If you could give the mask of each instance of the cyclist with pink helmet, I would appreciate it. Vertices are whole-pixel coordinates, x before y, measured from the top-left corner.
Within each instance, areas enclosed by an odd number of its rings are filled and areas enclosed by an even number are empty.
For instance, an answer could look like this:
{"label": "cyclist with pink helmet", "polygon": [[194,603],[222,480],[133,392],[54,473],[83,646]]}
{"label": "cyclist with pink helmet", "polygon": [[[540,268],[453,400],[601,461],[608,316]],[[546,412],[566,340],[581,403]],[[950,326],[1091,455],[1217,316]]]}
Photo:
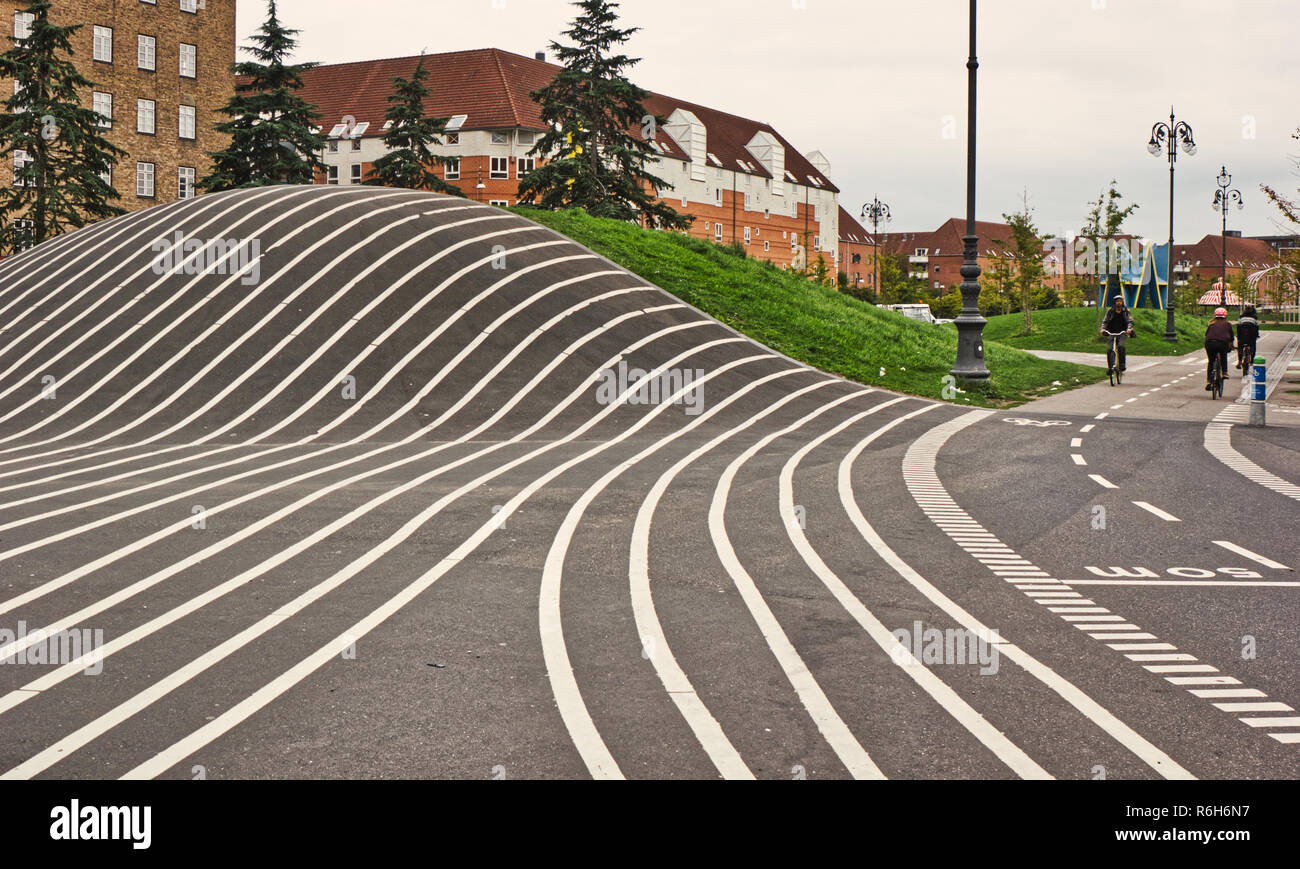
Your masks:
{"label": "cyclist with pink helmet", "polygon": [[1207,328],[1205,339],[1205,347],[1208,357],[1206,391],[1212,391],[1213,386],[1212,382],[1216,364],[1221,366],[1225,379],[1227,379],[1227,354],[1232,349],[1235,337],[1232,325],[1227,321],[1227,310],[1221,307],[1215,310],[1213,320]]}

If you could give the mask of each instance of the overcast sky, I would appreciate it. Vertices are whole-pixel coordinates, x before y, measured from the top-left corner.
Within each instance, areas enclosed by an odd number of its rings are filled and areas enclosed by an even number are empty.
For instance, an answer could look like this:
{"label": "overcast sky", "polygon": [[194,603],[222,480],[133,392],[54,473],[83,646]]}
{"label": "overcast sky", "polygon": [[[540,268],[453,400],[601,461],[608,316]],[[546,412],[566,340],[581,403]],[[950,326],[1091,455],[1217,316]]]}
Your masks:
{"label": "overcast sky", "polygon": [[[1019,208],[1026,189],[1040,230],[1074,234],[1084,222],[1086,204],[1114,176],[1126,198],[1141,205],[1126,229],[1163,240],[1168,235],[1168,166],[1145,150],[1153,123],[1168,117],[1171,104],[1194,128],[1199,154],[1177,160],[1177,240],[1188,243],[1220,229],[1212,205],[1216,177],[1225,163],[1247,206],[1229,216],[1229,226],[1250,235],[1278,233],[1277,213],[1258,188],[1264,182],[1294,194],[1300,184],[1288,155],[1300,154],[1300,142],[1290,137],[1300,125],[1300,4],[1295,0],[985,0],[980,5],[979,218],[992,220]],[[891,231],[927,230],[964,213],[967,2],[952,0],[622,0],[622,24],[641,27],[627,50],[643,60],[631,74],[641,87],[768,122],[804,153],[821,149],[832,162],[831,179],[842,189],[841,202],[854,215],[877,194],[894,212]],[[559,38],[576,9],[564,0],[368,0],[279,0],[281,19],[301,31],[298,59],[328,63],[488,47],[530,55]],[[263,0],[240,0],[238,29],[242,40],[266,17]]]}

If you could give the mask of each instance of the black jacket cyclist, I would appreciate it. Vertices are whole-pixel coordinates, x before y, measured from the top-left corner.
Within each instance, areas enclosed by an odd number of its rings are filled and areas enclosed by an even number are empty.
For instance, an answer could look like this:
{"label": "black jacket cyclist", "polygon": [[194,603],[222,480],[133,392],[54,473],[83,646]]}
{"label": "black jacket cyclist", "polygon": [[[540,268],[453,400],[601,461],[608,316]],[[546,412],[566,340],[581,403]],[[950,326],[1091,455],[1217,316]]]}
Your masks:
{"label": "black jacket cyclist", "polygon": [[1232,348],[1234,337],[1233,327],[1227,320],[1227,311],[1223,308],[1217,308],[1214,313],[1214,319],[1207,329],[1205,341],[1205,348],[1208,356],[1206,392],[1212,390],[1212,382],[1216,364],[1222,364],[1222,368],[1226,371],[1227,365],[1227,354]]}

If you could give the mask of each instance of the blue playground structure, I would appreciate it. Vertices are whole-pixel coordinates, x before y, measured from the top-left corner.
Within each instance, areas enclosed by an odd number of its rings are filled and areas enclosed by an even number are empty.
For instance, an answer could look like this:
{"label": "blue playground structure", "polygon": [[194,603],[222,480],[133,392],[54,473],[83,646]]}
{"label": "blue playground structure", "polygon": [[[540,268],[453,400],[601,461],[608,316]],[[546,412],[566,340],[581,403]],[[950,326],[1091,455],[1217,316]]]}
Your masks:
{"label": "blue playground structure", "polygon": [[1123,245],[1111,241],[1108,261],[1116,264],[1115,268],[1109,270],[1105,279],[1098,284],[1097,297],[1098,304],[1103,307],[1109,307],[1113,296],[1122,293],[1127,307],[1131,309],[1146,308],[1164,310],[1168,300],[1168,263],[1169,245],[1144,245],[1140,255],[1135,256]]}

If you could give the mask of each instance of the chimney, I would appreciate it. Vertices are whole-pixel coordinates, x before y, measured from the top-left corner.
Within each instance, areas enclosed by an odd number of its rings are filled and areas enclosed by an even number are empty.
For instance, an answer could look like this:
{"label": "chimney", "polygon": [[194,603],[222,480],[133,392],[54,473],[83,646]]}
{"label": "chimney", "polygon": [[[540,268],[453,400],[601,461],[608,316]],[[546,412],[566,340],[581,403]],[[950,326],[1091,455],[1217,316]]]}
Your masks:
{"label": "chimney", "polygon": [[535,59],[539,61],[546,62],[546,56],[544,52],[535,52]]}

